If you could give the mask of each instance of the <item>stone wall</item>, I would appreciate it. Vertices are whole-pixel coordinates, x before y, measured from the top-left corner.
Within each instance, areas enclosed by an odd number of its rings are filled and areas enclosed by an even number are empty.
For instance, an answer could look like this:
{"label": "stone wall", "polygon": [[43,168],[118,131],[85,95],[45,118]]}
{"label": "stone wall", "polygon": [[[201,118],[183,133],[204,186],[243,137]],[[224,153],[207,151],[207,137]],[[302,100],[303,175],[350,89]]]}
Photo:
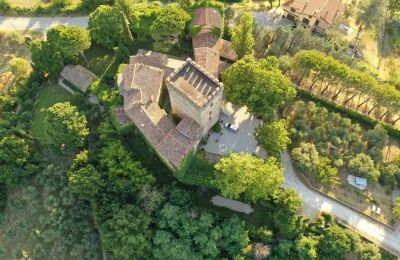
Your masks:
{"label": "stone wall", "polygon": [[202,130],[202,136],[206,135],[210,128],[219,120],[219,116],[222,102],[223,91],[221,91],[203,108],[199,108],[184,95],[173,87],[168,84],[168,89],[172,110],[172,112],[176,114],[181,117],[186,116],[196,121],[200,126]]}

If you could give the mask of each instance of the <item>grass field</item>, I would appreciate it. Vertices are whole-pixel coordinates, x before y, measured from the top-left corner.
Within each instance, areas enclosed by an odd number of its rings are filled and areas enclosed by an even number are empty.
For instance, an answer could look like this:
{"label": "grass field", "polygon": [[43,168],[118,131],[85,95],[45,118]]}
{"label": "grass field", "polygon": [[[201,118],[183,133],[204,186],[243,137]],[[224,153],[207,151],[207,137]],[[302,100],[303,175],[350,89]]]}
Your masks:
{"label": "grass field", "polygon": [[88,62],[88,65],[82,57],[81,59],[81,65],[85,67],[91,71],[95,74],[100,77],[104,76],[106,74],[114,75],[117,71],[119,66],[118,62],[115,58],[114,52],[97,45],[93,45],[92,47],[85,52],[85,56]]}
{"label": "grass field", "polygon": [[73,95],[68,92],[56,84],[51,85],[43,88],[39,90],[38,97],[38,101],[36,105],[34,116],[32,124],[32,132],[34,136],[46,142],[50,141],[49,136],[48,136],[44,127],[44,121],[46,114],[44,110],[59,102],[69,101],[73,104]]}
{"label": "grass field", "polygon": [[0,91],[4,91],[9,86],[13,83],[14,79],[13,75],[8,70],[8,65],[10,60],[16,57],[24,58],[30,60],[30,54],[29,50],[26,46],[24,40],[24,36],[30,36],[34,39],[41,37],[40,33],[36,32],[6,31],[0,31]]}

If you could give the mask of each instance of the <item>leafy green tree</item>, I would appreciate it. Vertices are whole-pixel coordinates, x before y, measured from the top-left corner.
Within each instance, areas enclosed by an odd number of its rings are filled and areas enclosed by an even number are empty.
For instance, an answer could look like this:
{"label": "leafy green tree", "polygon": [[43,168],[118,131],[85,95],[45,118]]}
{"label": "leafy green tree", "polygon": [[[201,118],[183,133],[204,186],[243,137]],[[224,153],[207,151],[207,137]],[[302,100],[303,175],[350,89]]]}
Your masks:
{"label": "leafy green tree", "polygon": [[90,14],[89,23],[88,29],[89,29],[92,40],[98,44],[103,46],[108,49],[112,49],[117,46],[120,41],[126,37],[123,34],[123,26],[121,23],[120,13],[118,12],[116,8],[110,6],[102,5],[97,8],[94,12]]}
{"label": "leafy green tree", "polygon": [[289,134],[285,128],[285,120],[280,120],[278,121],[274,121],[268,124],[265,124],[256,129],[256,138],[259,144],[263,147],[274,156],[279,155],[279,152],[285,149],[290,142],[290,138]]}
{"label": "leafy green tree", "polygon": [[162,6],[154,2],[150,3],[146,3],[136,4],[132,14],[130,18],[131,22],[132,31],[137,35],[138,42],[148,42],[152,40],[151,33],[151,26],[163,9]]}
{"label": "leafy green tree", "polygon": [[352,242],[348,234],[349,232],[345,229],[342,228],[337,225],[333,224],[326,228],[318,243],[318,254],[320,257],[333,259],[336,258],[343,258],[352,251]]}
{"label": "leafy green tree", "polygon": [[68,184],[72,192],[76,193],[81,198],[89,200],[93,199],[99,193],[102,183],[101,175],[97,171],[88,161],[88,150],[84,150],[77,154],[68,172]]}
{"label": "leafy green tree", "polygon": [[189,13],[190,11],[190,9],[192,5],[192,1],[190,0],[177,0],[177,2],[182,9]]}
{"label": "leafy green tree", "polygon": [[11,8],[10,4],[8,0],[0,0],[0,12],[5,12],[11,9]]}
{"label": "leafy green tree", "polygon": [[392,162],[386,163],[381,166],[380,171],[381,172],[379,180],[380,182],[381,183],[385,185],[392,185],[393,187],[396,186],[397,182],[396,177],[399,176],[400,176],[400,163],[396,163],[396,161],[394,161]]}
{"label": "leafy green tree", "polygon": [[252,55],[254,51],[255,41],[253,34],[254,20],[253,16],[250,12],[246,12],[241,15],[239,23],[236,27],[233,28],[232,33],[232,44],[237,54],[239,59],[240,59],[246,55]]}
{"label": "leafy green tree", "polygon": [[360,260],[380,260],[382,259],[379,246],[376,245],[376,244],[368,242],[363,242],[358,246],[357,251],[357,253],[360,258]]}
{"label": "leafy green tree", "polygon": [[106,145],[99,151],[99,161],[102,167],[107,174],[107,182],[110,186],[109,189],[121,197],[126,199],[133,196],[144,186],[154,184],[155,179],[146,169],[142,167],[141,163],[133,159],[133,155],[127,150],[119,139],[109,139]]}
{"label": "leafy green tree", "polygon": [[115,4],[114,5],[118,10],[124,14],[126,20],[127,18],[130,23],[130,18],[133,12],[134,8],[134,4],[135,4],[133,0],[115,0]]}
{"label": "leafy green tree", "polygon": [[47,42],[54,48],[52,49],[58,50],[64,58],[70,58],[80,53],[87,49],[91,47],[91,40],[88,31],[84,29],[77,26],[71,26],[59,25],[49,29],[46,34],[47,38]]}
{"label": "leafy green tree", "polygon": [[13,58],[10,62],[10,69],[13,74],[18,78],[25,78],[29,77],[30,73],[31,73],[32,69],[30,62],[22,58]]}
{"label": "leafy green tree", "polygon": [[[274,57],[269,57],[265,59],[258,60],[251,56],[247,55],[233,65],[223,73],[222,78],[225,88],[225,93],[228,100],[231,101],[240,106],[245,105],[249,108],[249,110],[255,113],[272,117],[273,111],[277,108],[296,96],[296,92],[288,78],[282,74],[278,67],[278,60]],[[246,74],[246,78],[242,76]]]}
{"label": "leafy green tree", "polygon": [[171,48],[172,45],[179,44],[179,36],[183,31],[185,27],[186,22],[190,20],[190,15],[185,11],[177,4],[170,4],[165,6],[158,15],[156,19],[153,23],[150,28],[151,36],[155,41],[154,46],[157,49],[167,51]]}
{"label": "leafy green tree", "polygon": [[118,258],[125,259],[140,259],[147,258],[152,247],[151,242],[151,236],[152,236],[150,227],[151,223],[151,218],[134,205],[128,204],[123,207],[113,209],[112,217],[100,226],[103,232],[102,237],[103,244],[106,250],[110,252]]}
{"label": "leafy green tree", "polygon": [[274,257],[278,259],[295,259],[294,245],[294,241],[283,239],[284,240],[279,240],[278,244],[273,248],[273,257]]}
{"label": "leafy green tree", "polygon": [[0,138],[0,164],[6,164],[10,165],[21,166],[27,162],[29,157],[30,149],[29,143],[24,139],[14,135],[8,135]]}
{"label": "leafy green tree", "polygon": [[349,161],[348,168],[351,174],[355,175],[356,176],[365,177],[369,179],[370,180],[377,181],[379,177],[380,173],[375,169],[373,160],[368,155],[361,153],[362,154],[358,154],[353,158]]}
{"label": "leafy green tree", "polygon": [[306,172],[311,173],[315,171],[319,162],[319,154],[314,144],[310,143],[301,143],[300,146],[293,149],[291,154],[295,165],[298,168],[302,171]]}
{"label": "leafy green tree", "polygon": [[62,9],[67,7],[71,5],[72,4],[72,0],[51,0],[51,7],[55,8],[56,9]]}
{"label": "leafy green tree", "polygon": [[63,67],[63,59],[61,54],[59,50],[55,50],[47,41],[37,40],[31,43],[30,47],[33,66],[34,71],[38,72],[43,76],[47,76],[56,77],[59,73]]}
{"label": "leafy green tree", "polygon": [[266,199],[275,193],[284,182],[283,172],[282,168],[274,157],[270,157],[266,160],[244,153],[233,153],[228,156],[221,158],[219,162],[215,164],[215,168],[218,172],[210,183],[220,190],[223,196],[231,198],[239,198],[240,194],[244,193],[246,198],[255,202],[259,199]]}
{"label": "leafy green tree", "polygon": [[121,23],[123,26],[123,34],[125,38],[125,43],[127,48],[129,49],[130,53],[133,52],[135,46],[134,45],[134,39],[131,31],[130,30],[127,19],[123,12],[121,10],[120,15],[121,19]]}
{"label": "leafy green tree", "polygon": [[245,223],[236,216],[234,216],[224,221],[221,227],[222,241],[222,251],[225,251],[227,255],[233,258],[240,256],[244,248],[248,245],[249,241],[248,234],[245,230]]}
{"label": "leafy green tree", "polygon": [[388,6],[388,10],[391,12],[392,16],[397,13],[400,12],[400,0],[389,0]]}
{"label": "leafy green tree", "polygon": [[114,0],[82,0],[81,4],[82,8],[88,12],[91,12],[95,10],[101,5],[110,5],[114,3]]}
{"label": "leafy green tree", "polygon": [[368,1],[364,1],[360,2],[359,8],[359,12],[357,15],[357,20],[359,24],[359,32],[363,29],[369,29],[375,27],[375,28],[379,28],[382,22],[384,17],[387,4],[387,0],[366,0]]}
{"label": "leafy green tree", "polygon": [[365,135],[366,138],[368,142],[368,148],[370,149],[374,147],[378,148],[383,149],[385,145],[387,145],[389,138],[387,131],[381,124],[377,124],[372,130],[368,130]]}
{"label": "leafy green tree", "polygon": [[300,237],[296,240],[295,245],[296,251],[298,252],[299,258],[300,260],[317,259],[318,257],[316,246],[318,245],[318,237],[312,235],[308,236],[300,235]]}
{"label": "leafy green tree", "polygon": [[338,177],[338,169],[334,167],[331,166],[332,163],[330,159],[326,157],[319,157],[318,162],[318,163],[314,172],[313,172],[318,178],[320,180],[324,183],[330,184],[331,185],[335,185],[339,183],[340,183],[340,179]]}
{"label": "leafy green tree", "polygon": [[78,148],[83,146],[85,139],[89,135],[89,130],[87,127],[87,122],[85,116],[79,113],[76,107],[71,105],[68,101],[63,103],[58,103],[47,109],[47,113],[44,122],[47,132],[52,139],[56,147],[60,148],[65,145],[65,148],[69,149],[73,149]]}
{"label": "leafy green tree", "polygon": [[393,208],[393,214],[394,214],[396,218],[400,219],[400,197],[397,197],[396,200],[395,206]]}
{"label": "leafy green tree", "polygon": [[272,215],[272,219],[275,227],[279,230],[279,234],[283,237],[290,239],[303,232],[306,226],[304,225],[306,224],[303,218],[298,216],[298,212],[302,206],[302,200],[294,189],[286,189],[275,193],[273,200],[275,204],[275,209]]}

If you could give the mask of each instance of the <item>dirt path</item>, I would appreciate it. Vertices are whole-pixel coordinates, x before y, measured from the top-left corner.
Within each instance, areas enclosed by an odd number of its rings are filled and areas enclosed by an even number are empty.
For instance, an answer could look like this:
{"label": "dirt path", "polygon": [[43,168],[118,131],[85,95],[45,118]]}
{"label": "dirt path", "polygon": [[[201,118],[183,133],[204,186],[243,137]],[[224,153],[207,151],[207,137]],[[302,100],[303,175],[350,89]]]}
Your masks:
{"label": "dirt path", "polygon": [[78,26],[83,28],[87,28],[88,24],[89,16],[79,17],[14,17],[0,16],[0,30],[36,30],[45,31],[50,28],[60,24],[74,26]]}

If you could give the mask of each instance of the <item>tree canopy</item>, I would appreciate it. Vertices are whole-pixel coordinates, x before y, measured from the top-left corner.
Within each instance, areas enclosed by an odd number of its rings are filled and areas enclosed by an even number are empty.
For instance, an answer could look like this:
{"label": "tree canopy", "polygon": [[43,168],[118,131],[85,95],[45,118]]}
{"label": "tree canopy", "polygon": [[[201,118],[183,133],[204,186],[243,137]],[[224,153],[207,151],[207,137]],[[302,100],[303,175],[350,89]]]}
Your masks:
{"label": "tree canopy", "polygon": [[375,169],[373,160],[367,155],[363,153],[360,153],[350,160],[348,166],[350,173],[356,176],[369,178],[367,179],[371,180],[375,180],[374,181],[378,180],[379,176],[379,171]]}
{"label": "tree canopy", "polygon": [[[225,88],[225,92],[227,99],[238,105],[243,105],[247,106],[249,110],[258,114],[271,116],[274,110],[296,96],[296,91],[287,77],[283,75],[283,74],[278,67],[278,60],[274,57],[270,57],[258,60],[252,56],[248,55],[235,63],[227,70],[223,73],[222,78]],[[246,74],[246,78],[242,76]]]}
{"label": "tree canopy", "polygon": [[257,127],[256,134],[256,138],[259,144],[263,147],[270,153],[275,156],[278,156],[280,151],[284,150],[290,142],[290,138],[289,134],[285,128],[285,120],[280,120],[278,121],[274,121],[268,124],[264,124],[258,128]]}
{"label": "tree canopy", "polygon": [[46,128],[46,131],[51,138],[56,147],[60,149],[65,145],[64,149],[74,149],[82,147],[84,143],[85,139],[89,135],[89,130],[87,127],[87,121],[84,115],[80,114],[75,106],[72,106],[68,101],[63,103],[58,103],[47,109],[44,123]]}
{"label": "tree canopy", "polygon": [[30,62],[22,58],[13,58],[10,62],[10,69],[13,74],[18,78],[27,78],[30,74],[32,70]]}
{"label": "tree canopy", "polygon": [[155,41],[154,46],[156,49],[161,50],[168,51],[172,45],[179,44],[179,36],[183,31],[185,27],[186,22],[190,20],[190,15],[177,4],[170,4],[162,8],[161,12],[157,16],[150,28],[151,36]]}
{"label": "tree canopy", "polygon": [[326,228],[318,244],[318,252],[320,257],[335,258],[342,258],[348,254],[352,249],[352,241],[347,230],[342,228],[337,225],[331,225],[327,228]]}
{"label": "tree canopy", "polygon": [[90,14],[88,28],[90,32],[90,35],[94,42],[103,46],[108,49],[112,49],[117,46],[121,39],[125,39],[123,33],[123,26],[121,22],[120,14],[116,8],[111,6],[101,5],[95,11]]}
{"label": "tree canopy", "polygon": [[241,15],[240,19],[239,24],[234,27],[232,31],[232,44],[237,54],[239,59],[245,56],[245,55],[249,55],[253,54],[255,44],[255,40],[253,35],[254,19],[252,13],[246,12]]}
{"label": "tree canopy", "polygon": [[282,168],[274,157],[270,157],[266,160],[244,153],[234,153],[224,157],[215,165],[215,169],[218,171],[211,183],[220,190],[223,196],[231,198],[238,198],[243,192],[248,200],[255,201],[268,198],[274,194],[284,182],[283,172]]}
{"label": "tree canopy", "polygon": [[47,32],[47,40],[52,47],[60,52],[64,59],[66,58],[70,58],[82,52],[87,49],[91,47],[91,39],[88,31],[80,27],[76,26],[71,26],[59,25],[49,29]]}

